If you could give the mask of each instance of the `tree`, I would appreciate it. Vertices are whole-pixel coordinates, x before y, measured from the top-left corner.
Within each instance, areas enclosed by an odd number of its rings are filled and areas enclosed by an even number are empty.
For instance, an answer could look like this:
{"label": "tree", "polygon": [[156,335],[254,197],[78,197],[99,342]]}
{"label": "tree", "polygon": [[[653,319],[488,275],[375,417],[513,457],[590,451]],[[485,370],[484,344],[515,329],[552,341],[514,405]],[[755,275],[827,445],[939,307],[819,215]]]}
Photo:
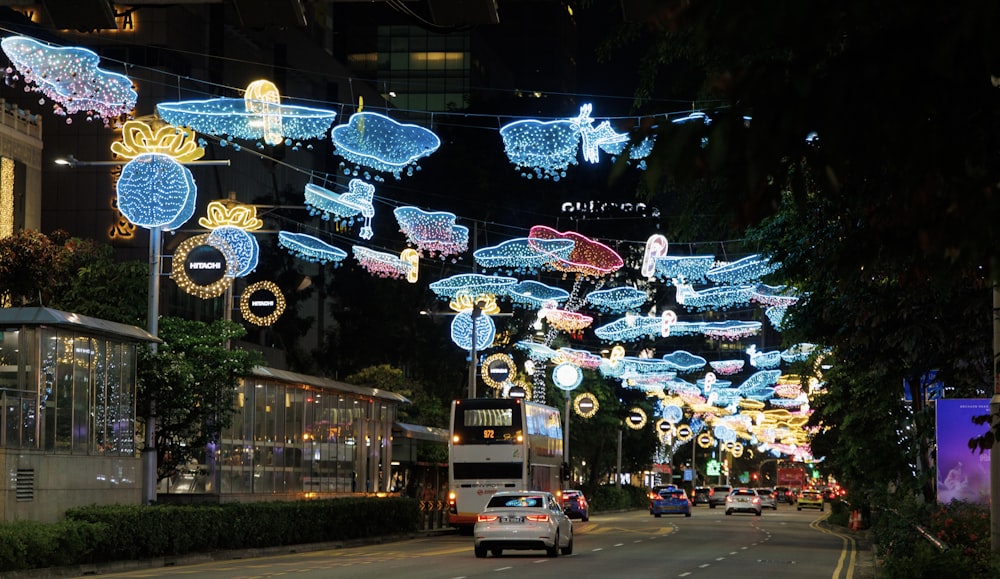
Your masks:
{"label": "tree", "polygon": [[239,324],[222,320],[207,323],[168,317],[160,319],[159,337],[162,341],[155,350],[148,348],[141,349],[138,361],[137,412],[139,418],[156,415],[155,439],[157,452],[157,480],[167,477],[203,453],[210,443],[217,442],[221,431],[230,426],[235,409],[235,394],[240,378],[249,374],[255,366],[263,362],[259,352],[227,349],[226,343],[244,336],[245,331]]}

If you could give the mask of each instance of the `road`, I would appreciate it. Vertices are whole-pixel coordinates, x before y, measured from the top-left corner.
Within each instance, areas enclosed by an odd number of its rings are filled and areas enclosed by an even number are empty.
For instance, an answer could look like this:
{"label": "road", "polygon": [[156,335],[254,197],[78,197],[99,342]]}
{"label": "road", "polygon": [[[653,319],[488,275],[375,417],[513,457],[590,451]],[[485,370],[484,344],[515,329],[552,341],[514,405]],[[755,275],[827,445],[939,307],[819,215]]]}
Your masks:
{"label": "road", "polygon": [[573,555],[549,558],[539,551],[508,551],[498,558],[475,559],[471,537],[451,533],[387,543],[263,557],[151,568],[99,576],[139,578],[265,578],[290,576],[298,578],[341,578],[404,577],[408,579],[448,579],[471,578],[513,579],[565,577],[581,578],[596,577],[724,579],[861,579],[855,567],[857,552],[855,541],[848,533],[830,530],[819,524],[829,512],[799,511],[787,506],[759,517],[743,514],[725,515],[722,509],[696,508],[692,517],[674,516],[653,517],[643,511],[593,515],[588,523],[574,521],[575,547]]}

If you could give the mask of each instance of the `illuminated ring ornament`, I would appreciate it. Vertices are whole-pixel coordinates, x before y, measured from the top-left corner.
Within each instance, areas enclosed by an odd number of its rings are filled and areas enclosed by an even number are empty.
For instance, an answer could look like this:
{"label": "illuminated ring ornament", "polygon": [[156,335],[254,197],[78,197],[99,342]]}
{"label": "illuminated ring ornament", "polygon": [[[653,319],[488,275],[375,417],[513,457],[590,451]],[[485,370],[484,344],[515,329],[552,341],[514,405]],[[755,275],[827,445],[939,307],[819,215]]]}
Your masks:
{"label": "illuminated ring ornament", "polygon": [[687,424],[683,424],[676,427],[676,434],[678,441],[682,442],[686,442],[692,439],[694,435],[693,430],[691,426]]}
{"label": "illuminated ring ornament", "polygon": [[[489,355],[482,363],[481,368],[481,373],[484,383],[496,389],[503,388],[505,382],[516,373],[516,366],[512,358],[508,355],[503,353]],[[506,374],[502,380],[498,380],[493,377],[494,373]]]}
{"label": "illuminated ring ornament", "polygon": [[[201,234],[189,238],[179,244],[173,255],[173,267],[170,276],[184,292],[204,299],[214,298],[222,295],[231,284],[235,273],[235,257],[227,246],[218,239],[212,240],[209,234]],[[220,279],[209,284],[201,285],[191,279],[185,270],[185,265],[189,253],[196,248],[205,245],[209,245],[220,251],[225,259],[226,264],[225,268],[226,272]]]}
{"label": "illuminated ring ornament", "polygon": [[[736,443],[732,443],[732,447],[730,448],[730,452],[734,458],[740,458],[743,454],[745,449],[743,444],[739,442],[734,442]],[[727,449],[729,446],[727,443]]]}
{"label": "illuminated ring ornament", "polygon": [[675,434],[675,426],[670,422],[662,418],[657,421],[656,426],[660,440],[665,443],[666,443],[671,436]]}
{"label": "illuminated ring ornament", "polygon": [[575,397],[573,403],[574,409],[577,415],[583,418],[590,418],[596,415],[599,409],[599,403],[596,397],[590,393],[582,393]]}
{"label": "illuminated ring ornament", "polygon": [[626,426],[634,430],[640,430],[646,426],[648,418],[645,412],[642,408],[634,407],[629,410],[629,414],[624,421]]}
{"label": "illuminated ring ornament", "polygon": [[714,445],[714,439],[711,434],[707,432],[704,432],[698,435],[697,440],[698,446],[704,449],[709,448]]}
{"label": "illuminated ring ornament", "polygon": [[562,390],[567,391],[571,391],[577,388],[582,383],[583,376],[582,370],[577,366],[569,363],[561,363],[555,367],[552,374],[552,378],[556,386]]}
{"label": "illuminated ring ornament", "polygon": [[[271,326],[283,313],[286,306],[285,298],[277,285],[270,281],[261,281],[250,285],[245,289],[240,301],[240,308],[243,319],[253,324],[260,326]],[[274,297],[274,310],[269,314],[265,316],[259,316],[253,313],[251,308],[255,292],[270,292]]]}

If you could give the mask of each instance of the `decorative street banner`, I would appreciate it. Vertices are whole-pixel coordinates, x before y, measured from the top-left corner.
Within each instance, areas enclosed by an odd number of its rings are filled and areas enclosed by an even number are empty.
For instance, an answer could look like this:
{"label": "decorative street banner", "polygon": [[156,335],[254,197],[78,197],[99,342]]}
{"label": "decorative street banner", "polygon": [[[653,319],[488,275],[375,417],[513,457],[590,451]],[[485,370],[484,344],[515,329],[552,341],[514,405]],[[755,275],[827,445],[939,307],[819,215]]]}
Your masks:
{"label": "decorative street banner", "polygon": [[968,442],[988,431],[989,424],[977,425],[971,420],[975,416],[988,415],[990,411],[990,399],[940,399],[936,401],[937,439],[937,499],[941,504],[956,500],[988,504],[990,497],[990,451],[970,450]]}

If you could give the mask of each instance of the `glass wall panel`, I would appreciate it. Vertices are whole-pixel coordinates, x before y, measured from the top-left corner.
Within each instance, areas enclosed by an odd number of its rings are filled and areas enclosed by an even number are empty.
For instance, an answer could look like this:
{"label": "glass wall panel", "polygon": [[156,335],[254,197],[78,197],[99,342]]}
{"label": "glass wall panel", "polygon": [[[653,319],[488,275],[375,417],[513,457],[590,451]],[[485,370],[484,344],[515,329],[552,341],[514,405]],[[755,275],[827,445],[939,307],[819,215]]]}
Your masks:
{"label": "glass wall panel", "polygon": [[90,446],[89,413],[92,402],[91,394],[92,382],[94,339],[75,335],[73,339],[72,388],[72,449],[74,453],[86,454]]}
{"label": "glass wall panel", "polygon": [[109,454],[115,451],[113,439],[110,435],[108,417],[110,413],[110,398],[108,390],[109,380],[108,352],[109,348],[109,342],[104,340],[95,340],[95,350],[93,358],[94,368],[93,398],[92,400],[93,408],[90,414],[90,429],[93,438],[95,454]]}

